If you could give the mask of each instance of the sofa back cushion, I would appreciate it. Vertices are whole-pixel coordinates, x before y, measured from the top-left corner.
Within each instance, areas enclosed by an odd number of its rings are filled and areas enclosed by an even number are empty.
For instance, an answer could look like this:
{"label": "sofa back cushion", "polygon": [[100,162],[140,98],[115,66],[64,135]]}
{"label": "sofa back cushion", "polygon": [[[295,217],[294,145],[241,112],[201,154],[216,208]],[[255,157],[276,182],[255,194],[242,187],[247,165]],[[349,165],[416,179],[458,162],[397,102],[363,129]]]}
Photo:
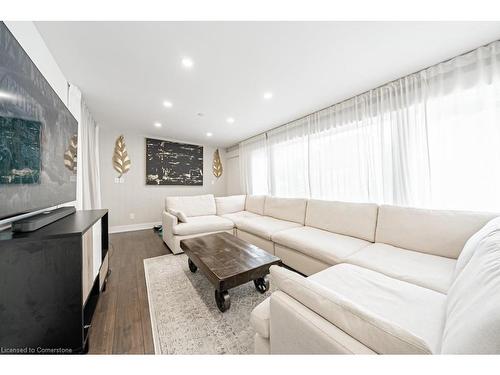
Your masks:
{"label": "sofa back cushion", "polygon": [[357,203],[317,200],[309,200],[307,204],[305,223],[306,226],[314,227],[319,229],[362,239],[367,241],[374,242],[378,208],[377,204],[365,203]]}
{"label": "sofa back cushion", "polygon": [[234,196],[218,197],[215,198],[216,208],[217,215],[221,215],[234,213],[246,210],[245,209],[245,201],[246,195],[232,195]]}
{"label": "sofa back cushion", "polygon": [[267,196],[265,202],[264,211],[264,215],[274,217],[274,218],[298,223],[304,225],[305,219],[305,215],[307,200],[299,198],[285,198],[271,197]]}
{"label": "sofa back cushion", "polygon": [[421,209],[384,205],[379,207],[375,241],[384,243],[398,247],[430,254],[457,259],[467,240],[484,225],[496,215],[492,214],[454,211]]}
{"label": "sofa back cushion", "polygon": [[167,197],[165,201],[165,210],[172,209],[183,212],[187,217],[201,216],[208,215],[216,215],[216,206],[214,197],[211,193],[206,195],[188,196],[177,196]]}
{"label": "sofa back cushion", "polygon": [[446,318],[441,345],[441,353],[446,354],[500,354],[500,300],[499,296],[500,286],[500,234],[497,230],[478,243],[472,256],[451,286],[448,292],[446,304]]}
{"label": "sofa back cushion", "polygon": [[248,211],[261,215],[265,214],[264,213],[264,207],[266,196],[264,195],[248,195],[246,198],[245,206],[245,210]]}

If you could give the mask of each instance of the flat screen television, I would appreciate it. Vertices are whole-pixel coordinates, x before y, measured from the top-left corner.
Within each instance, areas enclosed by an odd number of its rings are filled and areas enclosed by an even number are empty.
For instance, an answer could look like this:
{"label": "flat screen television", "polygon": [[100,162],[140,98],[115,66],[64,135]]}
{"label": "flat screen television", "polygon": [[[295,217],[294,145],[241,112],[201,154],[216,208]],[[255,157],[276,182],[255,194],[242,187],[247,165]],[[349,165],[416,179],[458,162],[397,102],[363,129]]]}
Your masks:
{"label": "flat screen television", "polygon": [[76,200],[76,172],[77,162],[76,158],[78,123],[3,22],[0,22],[0,220]]}

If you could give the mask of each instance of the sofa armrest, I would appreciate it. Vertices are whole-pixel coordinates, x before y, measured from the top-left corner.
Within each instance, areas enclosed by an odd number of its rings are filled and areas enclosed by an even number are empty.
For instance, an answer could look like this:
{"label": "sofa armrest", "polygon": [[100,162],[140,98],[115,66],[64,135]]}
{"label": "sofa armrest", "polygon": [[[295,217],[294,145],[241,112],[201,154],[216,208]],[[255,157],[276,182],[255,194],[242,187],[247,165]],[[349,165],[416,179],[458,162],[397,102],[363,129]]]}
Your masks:
{"label": "sofa armrest", "polygon": [[171,227],[172,227],[178,224],[178,218],[175,216],[166,211],[164,211],[163,214],[163,224],[165,224]]}
{"label": "sofa armrest", "polygon": [[162,222],[163,238],[170,238],[174,235],[173,231],[173,227],[177,225],[178,223],[178,219],[177,217],[172,215],[166,211],[164,211],[162,217]]}
{"label": "sofa armrest", "polygon": [[[372,350],[322,317],[282,291],[276,291],[270,296],[271,327],[268,352],[272,354],[376,354]],[[257,333],[255,339],[256,349],[259,342],[259,334]]]}
{"label": "sofa armrest", "polygon": [[257,306],[253,310],[250,318],[250,322],[255,331],[263,338],[268,339],[270,330],[270,297],[269,297],[263,301]]}

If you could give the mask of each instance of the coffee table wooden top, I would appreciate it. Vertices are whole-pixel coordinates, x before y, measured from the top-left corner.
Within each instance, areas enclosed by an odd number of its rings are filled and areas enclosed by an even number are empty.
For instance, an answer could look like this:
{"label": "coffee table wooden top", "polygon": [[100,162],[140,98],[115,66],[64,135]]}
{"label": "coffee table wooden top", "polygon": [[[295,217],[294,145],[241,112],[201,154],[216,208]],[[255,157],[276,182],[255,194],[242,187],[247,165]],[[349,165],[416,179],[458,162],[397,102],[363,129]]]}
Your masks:
{"label": "coffee table wooden top", "polygon": [[264,276],[269,272],[269,267],[274,264],[281,264],[281,259],[275,256],[226,232],[223,232],[182,240],[180,244],[182,249],[193,263],[199,268],[216,288],[220,290],[226,290]]}

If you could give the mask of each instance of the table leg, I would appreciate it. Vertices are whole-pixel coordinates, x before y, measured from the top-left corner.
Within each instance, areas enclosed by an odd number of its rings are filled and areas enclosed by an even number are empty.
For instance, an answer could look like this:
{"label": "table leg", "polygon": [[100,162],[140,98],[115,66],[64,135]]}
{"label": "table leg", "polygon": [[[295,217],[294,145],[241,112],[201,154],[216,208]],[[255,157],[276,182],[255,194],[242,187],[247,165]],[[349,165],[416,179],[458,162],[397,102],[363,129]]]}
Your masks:
{"label": "table leg", "polygon": [[188,265],[191,272],[194,273],[197,271],[197,266],[191,261],[192,260],[188,258]]}
{"label": "table leg", "polygon": [[221,312],[224,312],[230,308],[230,297],[228,291],[225,291],[215,290],[215,298],[217,306]]}
{"label": "table leg", "polygon": [[263,294],[264,293],[269,290],[269,281],[267,277],[268,276],[265,276],[254,280],[254,284],[257,290],[258,291]]}

